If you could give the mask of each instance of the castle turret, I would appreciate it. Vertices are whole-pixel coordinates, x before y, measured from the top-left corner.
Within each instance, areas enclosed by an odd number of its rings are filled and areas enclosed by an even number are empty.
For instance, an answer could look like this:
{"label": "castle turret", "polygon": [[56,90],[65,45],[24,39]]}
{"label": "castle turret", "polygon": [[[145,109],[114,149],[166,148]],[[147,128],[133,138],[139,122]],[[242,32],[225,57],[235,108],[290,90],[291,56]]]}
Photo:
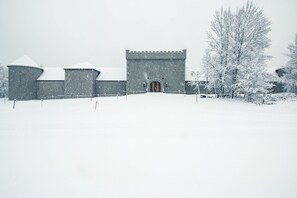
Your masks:
{"label": "castle turret", "polygon": [[32,59],[25,55],[18,59],[8,65],[9,71],[8,96],[9,95],[9,100],[23,100],[36,99],[37,97],[37,78],[42,74],[43,70],[42,68],[35,63]]}

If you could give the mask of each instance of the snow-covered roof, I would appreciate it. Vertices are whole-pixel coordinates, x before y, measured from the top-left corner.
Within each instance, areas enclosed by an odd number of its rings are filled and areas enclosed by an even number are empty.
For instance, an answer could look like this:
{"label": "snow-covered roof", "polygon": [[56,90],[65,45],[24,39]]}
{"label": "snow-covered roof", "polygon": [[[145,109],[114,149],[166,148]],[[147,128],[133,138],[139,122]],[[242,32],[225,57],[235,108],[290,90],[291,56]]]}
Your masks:
{"label": "snow-covered roof", "polygon": [[88,62],[83,62],[81,63],[76,64],[69,66],[63,68],[66,69],[93,69],[97,71],[100,71],[97,67],[92,64]]}
{"label": "snow-covered roof", "polygon": [[9,64],[6,66],[21,66],[32,67],[41,68],[40,66],[29,57],[26,55],[24,55],[21,57]]}
{"label": "snow-covered roof", "polygon": [[39,78],[37,79],[38,81],[41,80],[39,81],[46,80],[65,80],[65,72],[63,68],[43,68],[43,72]]}
{"label": "snow-covered roof", "polygon": [[100,73],[96,80],[101,81],[126,81],[126,69],[124,68],[107,68],[101,67],[103,68],[99,68],[100,72]]}
{"label": "snow-covered roof", "polygon": [[201,81],[205,81],[206,79],[205,75],[203,74],[202,73],[199,69],[191,67],[186,67],[185,70],[185,81],[194,81],[195,79],[195,77],[190,74],[194,71],[195,72],[200,72],[200,76],[199,80]]}

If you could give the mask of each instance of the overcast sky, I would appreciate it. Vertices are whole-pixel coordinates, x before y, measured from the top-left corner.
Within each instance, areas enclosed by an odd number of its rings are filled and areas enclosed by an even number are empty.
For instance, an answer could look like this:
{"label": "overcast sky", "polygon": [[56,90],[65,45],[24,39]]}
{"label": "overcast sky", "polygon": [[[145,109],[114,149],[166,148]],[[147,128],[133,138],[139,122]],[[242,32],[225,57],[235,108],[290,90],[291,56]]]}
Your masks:
{"label": "overcast sky", "polygon": [[[193,0],[62,0],[0,0],[0,64],[8,64],[25,53],[39,64],[52,67],[61,67],[81,62],[88,61],[102,67],[126,67],[125,49],[136,50],[177,50],[188,49],[188,54],[186,66],[191,67],[199,67],[206,45],[206,33],[210,28],[210,23],[213,18],[214,12],[222,7],[235,9],[245,4],[246,0],[209,0],[205,1]],[[278,67],[285,64],[287,59],[284,55],[287,51],[287,45],[293,42],[297,29],[297,0],[255,0],[254,2],[259,8],[263,8],[264,14],[272,23],[270,35],[272,41],[270,49],[266,51],[275,58],[268,64],[272,67]]]}

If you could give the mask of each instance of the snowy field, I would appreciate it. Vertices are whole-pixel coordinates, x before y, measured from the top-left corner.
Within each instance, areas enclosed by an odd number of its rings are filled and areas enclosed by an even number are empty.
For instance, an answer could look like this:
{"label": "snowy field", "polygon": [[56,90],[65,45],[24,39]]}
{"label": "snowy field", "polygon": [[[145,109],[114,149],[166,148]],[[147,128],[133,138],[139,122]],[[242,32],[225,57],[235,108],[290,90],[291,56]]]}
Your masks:
{"label": "snowy field", "polygon": [[[0,101],[0,198],[79,198],[83,197],[110,198],[246,198],[297,198],[297,102],[279,102],[274,105],[258,105],[229,100],[209,99],[200,99],[196,104],[194,96],[155,94],[144,94],[125,97],[112,97],[88,99],[74,99],[35,101],[18,101],[14,110],[12,108],[12,101]],[[95,112],[95,101],[98,101],[98,107]]]}

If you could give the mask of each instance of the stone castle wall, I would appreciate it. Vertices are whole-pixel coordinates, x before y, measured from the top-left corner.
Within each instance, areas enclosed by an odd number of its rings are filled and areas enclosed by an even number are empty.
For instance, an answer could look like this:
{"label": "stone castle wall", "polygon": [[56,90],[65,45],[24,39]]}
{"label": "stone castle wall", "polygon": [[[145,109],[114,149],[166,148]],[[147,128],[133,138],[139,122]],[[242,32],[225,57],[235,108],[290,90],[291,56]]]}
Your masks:
{"label": "stone castle wall", "polygon": [[40,99],[49,99],[60,98],[64,98],[64,80],[42,80],[38,81],[37,82],[37,98]]}
{"label": "stone castle wall", "polygon": [[91,69],[65,69],[65,97],[90,97],[95,96],[96,86],[96,77],[98,76],[99,72],[95,70]]}
{"label": "stone castle wall", "polygon": [[25,100],[36,99],[37,97],[37,78],[41,75],[43,70],[40,68],[31,67],[23,66],[15,66],[11,65],[10,67],[9,65],[9,81],[8,88],[9,96],[9,100],[15,100],[13,99],[20,100]]}
{"label": "stone castle wall", "polygon": [[101,96],[122,95],[125,95],[126,93],[126,81],[96,81],[96,95]]}
{"label": "stone castle wall", "polygon": [[181,51],[169,52],[135,52],[127,50],[126,49],[127,68],[127,94],[140,93],[149,91],[150,84],[155,81],[160,82],[161,88],[161,92],[168,93],[185,93],[185,68],[186,50]]}
{"label": "stone castle wall", "polygon": [[186,58],[186,50],[180,51],[134,51],[126,50],[126,58],[127,60],[132,59],[132,60],[139,59],[157,59],[161,60],[166,59],[181,59],[185,60]]}

